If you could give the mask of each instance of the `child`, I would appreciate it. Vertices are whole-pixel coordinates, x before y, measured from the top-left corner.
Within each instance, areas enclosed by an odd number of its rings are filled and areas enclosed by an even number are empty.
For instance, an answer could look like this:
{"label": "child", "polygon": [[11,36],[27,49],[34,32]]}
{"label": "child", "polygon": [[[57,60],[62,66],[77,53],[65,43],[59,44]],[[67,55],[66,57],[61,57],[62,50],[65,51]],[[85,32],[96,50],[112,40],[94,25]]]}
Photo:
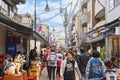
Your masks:
{"label": "child", "polygon": [[39,67],[40,67],[41,63],[40,58],[38,56],[36,59],[36,66]]}

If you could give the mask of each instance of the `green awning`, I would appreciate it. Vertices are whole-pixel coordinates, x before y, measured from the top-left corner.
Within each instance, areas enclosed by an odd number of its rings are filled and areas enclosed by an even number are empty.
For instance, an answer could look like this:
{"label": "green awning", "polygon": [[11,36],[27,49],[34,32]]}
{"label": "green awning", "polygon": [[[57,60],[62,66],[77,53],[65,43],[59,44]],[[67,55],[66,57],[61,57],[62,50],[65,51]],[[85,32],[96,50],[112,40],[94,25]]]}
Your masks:
{"label": "green awning", "polygon": [[3,24],[7,25],[12,28],[16,31],[21,33],[25,35],[31,35],[33,33],[32,29],[29,28],[25,26],[19,24],[13,21],[13,20],[1,13],[0,14],[0,22],[5,23]]}
{"label": "green awning", "polygon": [[16,31],[25,35],[28,35],[41,42],[41,46],[44,46],[49,45],[47,41],[40,35],[38,33],[27,27],[19,24],[13,21],[13,20],[1,13],[0,14],[0,22],[4,23],[5,25],[10,26],[7,28],[12,28]]}
{"label": "green awning", "polygon": [[38,41],[40,41],[42,47],[47,46],[49,46],[49,44],[41,35],[34,31],[33,32],[33,37]]}
{"label": "green awning", "polygon": [[104,39],[104,37],[102,36],[95,38],[87,41],[87,43],[93,43]]}

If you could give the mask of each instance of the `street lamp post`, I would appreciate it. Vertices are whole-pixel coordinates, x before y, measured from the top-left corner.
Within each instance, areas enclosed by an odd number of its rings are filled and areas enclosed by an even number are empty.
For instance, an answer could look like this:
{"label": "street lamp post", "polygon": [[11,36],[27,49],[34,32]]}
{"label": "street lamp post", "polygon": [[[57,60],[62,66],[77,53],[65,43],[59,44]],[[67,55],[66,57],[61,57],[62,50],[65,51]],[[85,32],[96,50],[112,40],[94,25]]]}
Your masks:
{"label": "street lamp post", "polygon": [[45,11],[50,11],[48,3],[48,1],[46,0],[46,4]]}
{"label": "street lamp post", "polygon": [[[35,0],[34,5],[34,29],[32,30],[36,31],[36,0]],[[45,11],[50,11],[48,4],[48,1],[46,0],[46,4]],[[34,44],[36,48],[36,37],[35,39],[35,44]]]}
{"label": "street lamp post", "polygon": [[[36,31],[36,0],[35,0],[34,5],[34,31]],[[36,37],[35,39],[35,48],[36,46]]]}

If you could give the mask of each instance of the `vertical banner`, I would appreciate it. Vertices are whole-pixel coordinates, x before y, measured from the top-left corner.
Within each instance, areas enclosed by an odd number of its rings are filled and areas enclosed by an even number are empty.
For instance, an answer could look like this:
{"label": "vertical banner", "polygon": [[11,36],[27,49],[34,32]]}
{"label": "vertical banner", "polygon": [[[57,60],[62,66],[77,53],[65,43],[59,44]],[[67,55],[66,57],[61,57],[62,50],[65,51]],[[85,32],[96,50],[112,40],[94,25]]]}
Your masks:
{"label": "vertical banner", "polygon": [[17,53],[16,48],[16,44],[14,43],[8,43],[7,46],[7,54],[8,54],[12,55],[13,59],[16,55],[16,51]]}
{"label": "vertical banner", "polygon": [[53,41],[52,42],[52,38],[49,37],[48,40],[49,44],[51,45]]}

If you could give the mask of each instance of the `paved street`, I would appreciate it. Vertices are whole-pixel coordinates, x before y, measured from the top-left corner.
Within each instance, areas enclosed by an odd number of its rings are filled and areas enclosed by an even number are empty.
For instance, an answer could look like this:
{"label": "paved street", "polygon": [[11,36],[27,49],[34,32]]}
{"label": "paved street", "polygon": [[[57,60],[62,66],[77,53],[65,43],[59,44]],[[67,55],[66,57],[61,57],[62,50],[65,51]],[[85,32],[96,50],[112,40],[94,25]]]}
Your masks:
{"label": "paved street", "polygon": [[42,74],[40,78],[40,80],[49,80],[47,70],[47,68],[44,68],[42,72]]}
{"label": "paved street", "polygon": [[[40,78],[40,80],[49,80],[47,70],[47,68],[44,68],[42,72],[42,74]],[[79,80],[77,75],[76,80]],[[56,80],[58,80],[57,77]]]}

